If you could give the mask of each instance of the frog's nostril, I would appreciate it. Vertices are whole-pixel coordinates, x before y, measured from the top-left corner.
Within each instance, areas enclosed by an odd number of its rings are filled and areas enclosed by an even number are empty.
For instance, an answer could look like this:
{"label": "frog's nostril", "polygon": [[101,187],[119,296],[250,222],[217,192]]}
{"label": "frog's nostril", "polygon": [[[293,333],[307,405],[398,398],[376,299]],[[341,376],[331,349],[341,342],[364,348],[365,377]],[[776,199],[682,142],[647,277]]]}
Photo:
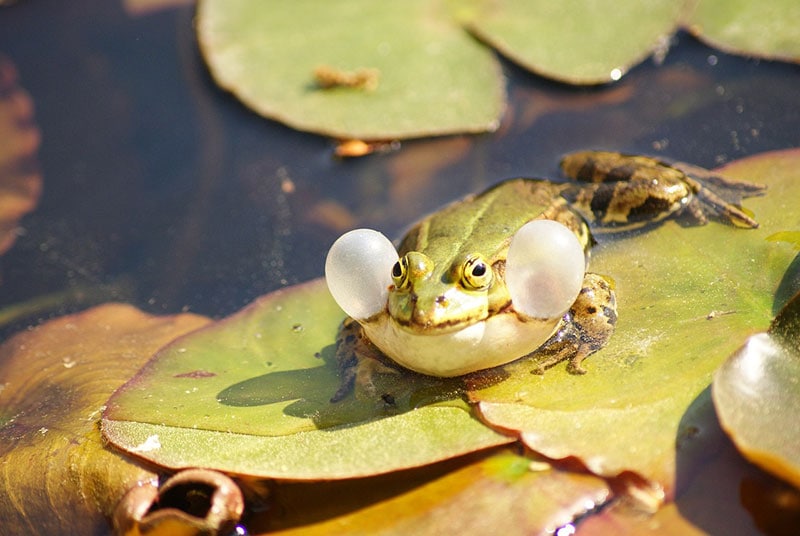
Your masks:
{"label": "frog's nostril", "polygon": [[447,302],[447,300],[445,296],[444,295],[440,295],[435,298],[435,303],[438,305],[446,306]]}

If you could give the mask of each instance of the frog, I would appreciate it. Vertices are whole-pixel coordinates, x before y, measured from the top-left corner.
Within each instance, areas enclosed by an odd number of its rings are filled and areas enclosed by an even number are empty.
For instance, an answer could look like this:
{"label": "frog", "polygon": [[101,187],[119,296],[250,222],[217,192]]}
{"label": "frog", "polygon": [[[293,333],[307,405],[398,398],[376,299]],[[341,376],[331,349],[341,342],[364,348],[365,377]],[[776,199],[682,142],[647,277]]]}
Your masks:
{"label": "frog", "polygon": [[358,229],[344,234],[333,244],[326,259],[325,273],[330,293],[348,316],[341,324],[336,342],[336,357],[342,384],[331,400],[339,401],[353,392],[374,395],[374,375],[407,371],[443,379],[473,375],[523,359],[531,360],[530,372],[539,374],[565,360],[571,374],[585,374],[584,360],[605,346],[613,335],[618,316],[614,279],[588,270],[591,250],[600,234],[639,232],[673,218],[685,225],[706,225],[710,219],[741,228],[758,228],[758,223],[741,204],[744,198],[765,194],[765,185],[732,180],[697,166],[646,156],[604,151],[582,151],[564,155],[559,166],[569,181],[558,182],[540,178],[512,178],[448,205],[414,224],[397,245],[376,230]]}

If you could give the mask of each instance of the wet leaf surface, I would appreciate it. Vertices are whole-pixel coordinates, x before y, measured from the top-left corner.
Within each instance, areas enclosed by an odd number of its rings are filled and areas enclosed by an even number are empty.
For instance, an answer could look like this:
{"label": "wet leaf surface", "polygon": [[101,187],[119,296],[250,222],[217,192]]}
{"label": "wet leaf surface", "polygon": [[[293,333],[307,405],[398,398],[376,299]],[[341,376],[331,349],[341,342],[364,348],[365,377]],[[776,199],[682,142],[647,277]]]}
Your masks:
{"label": "wet leaf surface", "polygon": [[286,479],[321,479],[358,477],[415,467],[513,441],[511,437],[494,432],[475,419],[454,386],[421,375],[388,377],[393,399],[347,399],[335,404],[329,401],[339,387],[336,365],[332,362],[333,342],[343,314],[331,298],[322,279],[268,295],[236,315],[181,340],[161,351],[145,368],[111,399],[103,420],[103,433],[111,442],[130,453],[169,468],[206,467],[237,474]]}
{"label": "wet leaf surface", "polygon": [[504,106],[504,81],[492,52],[476,42],[452,19],[443,1],[416,0],[398,3],[357,0],[345,2],[318,2],[306,0],[282,4],[280,10],[271,4],[249,0],[223,1],[205,0],[199,4],[197,28],[201,49],[217,82],[259,113],[293,127],[340,138],[379,139],[416,137],[462,132],[480,132],[496,129]]}
{"label": "wet leaf surface", "polygon": [[713,371],[730,355],[747,335],[770,325],[774,292],[794,254],[789,246],[766,240],[771,233],[800,226],[800,216],[789,200],[800,198],[800,184],[794,178],[800,155],[796,150],[760,155],[731,164],[722,170],[729,177],[769,184],[767,195],[746,201],[762,225],[756,230],[744,230],[718,224],[685,228],[672,221],[642,235],[602,243],[593,252],[590,270],[611,276],[616,283],[619,318],[616,333],[609,344],[588,360],[586,376],[572,376],[559,366],[538,377],[527,372],[532,366],[521,360],[509,366],[510,378],[488,388],[475,391],[472,396],[484,421],[498,429],[518,431],[524,443],[534,450],[554,459],[576,456],[594,473],[611,477],[630,470],[660,485],[670,497],[675,486],[676,439],[706,425],[687,411],[693,401],[709,385]]}
{"label": "wet leaf surface", "polygon": [[158,317],[147,315],[130,306],[111,304],[54,320],[12,337],[0,346],[0,484],[0,517],[3,521],[3,530],[9,533],[88,534],[105,531],[106,519],[128,488],[157,479],[155,473],[110,449],[101,438],[98,425],[103,406],[109,395],[137,370],[158,347],[178,336],[207,323],[206,319],[193,315]]}

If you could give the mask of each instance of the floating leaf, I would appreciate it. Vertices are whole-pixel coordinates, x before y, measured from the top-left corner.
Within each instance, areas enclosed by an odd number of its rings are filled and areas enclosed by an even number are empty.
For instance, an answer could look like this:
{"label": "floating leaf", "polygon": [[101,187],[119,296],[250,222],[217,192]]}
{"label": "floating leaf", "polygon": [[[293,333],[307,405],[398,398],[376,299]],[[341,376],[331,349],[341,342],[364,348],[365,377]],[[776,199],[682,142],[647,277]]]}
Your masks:
{"label": "floating leaf", "polygon": [[200,46],[216,81],[257,112],[298,129],[312,131],[339,138],[379,139],[416,137],[461,132],[479,132],[496,129],[504,106],[504,85],[498,62],[489,50],[473,40],[454,22],[442,0],[412,0],[401,2],[375,2],[368,0],[325,2],[302,0],[280,4],[250,0],[205,0],[199,3],[197,23]]}
{"label": "floating leaf", "polygon": [[663,46],[676,27],[683,4],[670,0],[645,1],[629,0],[614,3],[613,8],[604,3],[591,0],[572,0],[557,2],[542,0],[502,0],[481,2],[482,7],[469,22],[471,30],[506,56],[535,73],[566,82],[581,84],[593,84],[609,82],[620,78],[624,72]]}
{"label": "floating leaf", "polygon": [[457,393],[455,385],[418,375],[390,377],[392,399],[329,401],[340,385],[332,345],[343,316],[321,279],[270,294],[236,315],[178,341],[161,351],[141,372],[111,398],[103,420],[103,433],[112,443],[131,453],[168,468],[205,467],[231,473],[282,479],[329,479],[373,475],[422,465],[513,441],[510,437],[492,431],[470,415],[470,409]]}
{"label": "floating leaf", "polygon": [[106,305],[80,313],[56,319],[10,338],[0,348],[0,479],[3,491],[0,495],[0,516],[3,532],[11,534],[98,534],[107,531],[106,520],[124,494],[133,486],[156,485],[157,475],[107,448],[99,433],[98,424],[103,406],[109,395],[137,370],[159,346],[207,322],[204,318],[193,315],[151,317],[129,306]]}
{"label": "floating leaf", "polygon": [[587,375],[569,375],[561,366],[538,376],[527,373],[533,366],[523,360],[508,366],[509,379],[472,393],[484,421],[499,429],[517,431],[528,447],[551,458],[578,457],[593,473],[613,477],[631,470],[660,485],[669,497],[674,491],[676,440],[706,426],[686,409],[710,383],[712,373],[748,334],[767,328],[771,319],[774,290],[792,259],[792,247],[766,240],[773,232],[800,226],[800,216],[795,200],[800,199],[800,183],[794,179],[800,160],[800,150],[764,154],[734,163],[723,170],[726,176],[769,184],[765,197],[746,200],[762,226],[757,230],[744,230],[718,224],[686,228],[671,220],[652,231],[614,241],[603,241],[593,252],[590,270],[610,275],[616,282],[619,319],[616,332],[609,344],[586,362]]}
{"label": "floating leaf", "polygon": [[794,0],[763,0],[759,2],[753,2],[746,0],[697,0],[687,4],[689,10],[685,23],[691,32],[711,45],[728,52],[800,62],[800,28],[797,23],[800,18],[800,4]]}
{"label": "floating leaf", "polygon": [[714,400],[721,423],[742,453],[759,466],[800,488],[800,429],[797,425],[797,410],[800,406],[800,292],[777,316],[769,332],[752,335],[744,345],[721,366],[714,376],[713,389]]}

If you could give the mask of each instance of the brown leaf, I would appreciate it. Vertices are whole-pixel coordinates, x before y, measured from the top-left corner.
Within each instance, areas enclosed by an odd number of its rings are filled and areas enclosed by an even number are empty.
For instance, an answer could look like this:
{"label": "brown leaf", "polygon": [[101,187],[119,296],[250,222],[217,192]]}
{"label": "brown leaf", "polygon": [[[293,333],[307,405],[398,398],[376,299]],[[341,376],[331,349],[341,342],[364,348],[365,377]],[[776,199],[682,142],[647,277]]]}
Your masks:
{"label": "brown leaf", "polygon": [[105,402],[110,394],[136,372],[159,347],[179,336],[208,323],[206,318],[188,314],[156,318],[127,305],[110,304],[53,320],[10,338],[0,348],[0,488],[0,518],[7,533],[64,534],[92,533],[107,525],[105,519],[128,489],[140,483],[155,483],[156,475],[151,471],[124,458],[104,445],[99,433],[98,421]]}

